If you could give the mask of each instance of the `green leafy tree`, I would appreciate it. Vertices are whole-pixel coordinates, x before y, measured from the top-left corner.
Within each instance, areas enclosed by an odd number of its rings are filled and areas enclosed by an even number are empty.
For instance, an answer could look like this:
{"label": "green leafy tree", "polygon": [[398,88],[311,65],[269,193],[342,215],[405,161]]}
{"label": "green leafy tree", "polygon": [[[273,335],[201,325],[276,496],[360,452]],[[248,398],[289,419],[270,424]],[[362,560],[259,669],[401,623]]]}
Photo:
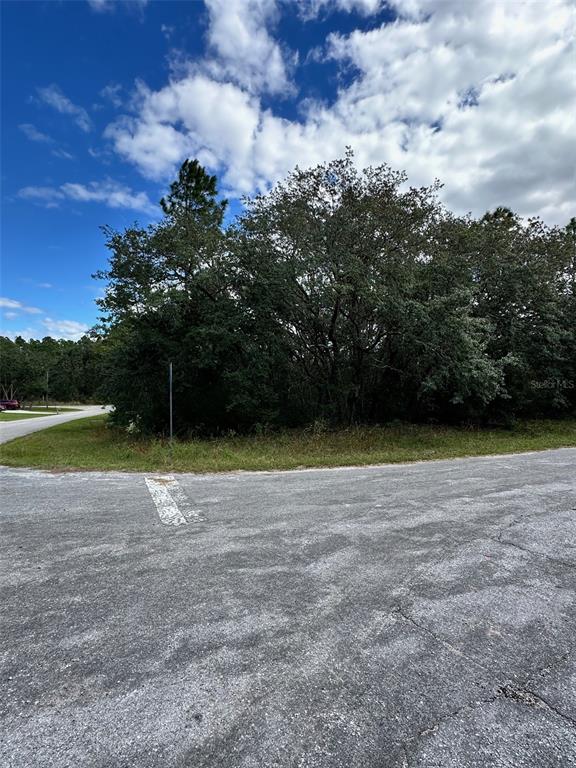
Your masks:
{"label": "green leafy tree", "polygon": [[19,336],[13,341],[5,337],[0,337],[0,379],[1,397],[10,399],[14,398],[25,401],[46,399],[50,401],[63,402],[79,401],[85,402],[97,399],[102,381],[102,367],[104,340],[84,336],[78,341],[58,340],[48,337],[38,340],[26,341]]}
{"label": "green leafy tree", "polygon": [[[335,424],[384,421],[389,419],[504,420],[516,414],[561,414],[574,410],[576,298],[575,221],[565,228],[548,228],[538,220],[524,221],[504,207],[479,219],[453,216],[437,201],[438,184],[422,188],[408,187],[406,176],[384,165],[359,171],[350,152],[343,158],[305,171],[297,169],[268,193],[247,201],[244,214],[225,229],[225,201],[219,200],[216,180],[195,161],[186,161],[161,204],[163,219],[145,230],[135,225],[122,232],[107,231],[111,266],[96,276],[107,281],[106,297],[101,300],[105,357],[104,391],[116,408],[116,422],[153,432],[165,432],[168,424],[167,371],[170,360],[175,365],[175,422],[180,433],[251,429],[259,425],[303,425],[318,419]],[[539,386],[546,378],[561,382],[560,386]]]}
{"label": "green leafy tree", "polygon": [[539,219],[524,221],[507,209],[499,208],[473,223],[470,229],[470,266],[477,297],[475,314],[488,322],[492,328],[487,352],[489,356],[503,363],[506,373],[506,399],[495,403],[499,411],[509,413],[553,414],[572,408],[574,401],[572,387],[576,344],[575,326],[570,314],[570,273],[574,264],[574,241],[570,242],[570,230],[546,227]]}
{"label": "green leafy tree", "polygon": [[[267,327],[272,338],[281,339],[289,355],[289,395],[286,406],[304,420],[321,417],[337,423],[426,414],[440,401],[490,401],[499,389],[500,371],[484,354],[487,328],[472,319],[472,292],[453,280],[457,270],[452,268],[449,280],[439,281],[437,263],[445,259],[442,231],[459,226],[436,201],[437,187],[404,189],[405,176],[385,166],[356,171],[351,152],[344,159],[293,174],[269,194],[252,201],[238,228],[238,253],[247,304],[259,318],[258,327]],[[459,266],[460,282],[466,279],[465,269]]]}
{"label": "green leafy tree", "polygon": [[177,181],[172,184],[170,194],[161,202],[165,217],[159,224],[144,230],[134,227],[122,233],[108,231],[108,246],[112,253],[109,270],[98,273],[97,277],[108,281],[106,296],[100,302],[110,341],[110,350],[107,360],[106,394],[115,406],[118,423],[133,423],[145,431],[165,431],[167,427],[167,373],[169,361],[174,365],[175,422],[178,428],[214,430],[235,423],[224,373],[229,368],[237,369],[241,352],[236,333],[235,302],[231,299],[225,235],[221,227],[226,203],[218,200],[215,178],[205,173],[196,162],[187,162],[182,167]]}

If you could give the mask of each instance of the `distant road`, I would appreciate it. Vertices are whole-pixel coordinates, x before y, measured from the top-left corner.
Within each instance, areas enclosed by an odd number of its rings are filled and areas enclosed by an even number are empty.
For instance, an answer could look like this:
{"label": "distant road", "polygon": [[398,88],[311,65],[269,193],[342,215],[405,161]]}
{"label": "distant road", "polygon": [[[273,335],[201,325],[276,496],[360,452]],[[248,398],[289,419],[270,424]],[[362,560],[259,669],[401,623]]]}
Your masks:
{"label": "distant road", "polygon": [[20,421],[11,421],[0,424],[0,444],[5,443],[12,440],[55,425],[81,418],[104,414],[109,407],[107,406],[95,405],[97,406],[73,406],[77,409],[73,412],[63,413],[59,415],[49,415],[31,419],[24,419]]}

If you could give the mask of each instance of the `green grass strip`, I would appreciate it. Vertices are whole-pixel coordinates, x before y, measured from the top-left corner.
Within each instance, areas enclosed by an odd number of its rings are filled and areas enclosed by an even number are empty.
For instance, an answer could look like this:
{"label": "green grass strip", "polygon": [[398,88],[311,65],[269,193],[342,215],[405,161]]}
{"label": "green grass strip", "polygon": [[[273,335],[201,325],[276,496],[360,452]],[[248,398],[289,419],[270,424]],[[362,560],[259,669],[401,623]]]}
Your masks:
{"label": "green grass strip", "polygon": [[0,413],[0,423],[8,421],[15,421],[22,420],[30,418],[36,418],[42,416],[53,415],[49,413],[22,413],[18,411],[5,411]]}
{"label": "green grass strip", "polygon": [[4,465],[64,469],[211,472],[242,470],[273,470],[392,463],[533,451],[562,447],[576,447],[576,420],[536,420],[519,423],[512,429],[484,429],[404,424],[376,427],[359,427],[315,434],[305,430],[294,430],[263,436],[242,436],[176,441],[171,448],[167,440],[134,438],[110,426],[107,416],[96,416],[55,426],[0,446],[0,461]]}

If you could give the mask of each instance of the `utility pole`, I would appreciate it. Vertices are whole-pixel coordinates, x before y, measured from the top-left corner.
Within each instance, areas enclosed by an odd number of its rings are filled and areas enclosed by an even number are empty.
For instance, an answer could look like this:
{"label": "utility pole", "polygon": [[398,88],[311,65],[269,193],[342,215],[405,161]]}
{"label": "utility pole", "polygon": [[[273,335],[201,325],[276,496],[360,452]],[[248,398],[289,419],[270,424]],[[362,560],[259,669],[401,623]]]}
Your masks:
{"label": "utility pole", "polygon": [[169,424],[170,442],[172,445],[173,439],[173,394],[172,396],[173,388],[173,365],[171,361],[169,364]]}

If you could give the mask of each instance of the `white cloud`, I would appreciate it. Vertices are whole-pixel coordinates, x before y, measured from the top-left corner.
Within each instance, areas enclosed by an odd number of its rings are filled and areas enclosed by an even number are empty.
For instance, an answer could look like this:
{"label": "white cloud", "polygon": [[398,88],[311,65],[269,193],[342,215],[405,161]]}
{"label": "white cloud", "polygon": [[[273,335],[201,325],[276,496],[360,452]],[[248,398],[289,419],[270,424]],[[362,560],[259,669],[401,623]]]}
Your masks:
{"label": "white cloud", "polygon": [[316,17],[323,12],[329,13],[333,11],[350,12],[355,11],[364,16],[375,14],[380,10],[384,4],[384,0],[308,0],[308,2],[298,6],[300,14],[306,21]]}
{"label": "white cloud", "polygon": [[57,320],[47,317],[42,320],[43,325],[48,331],[50,336],[61,339],[73,340],[75,341],[81,338],[89,330],[89,326],[80,322],[72,320]]}
{"label": "white cloud", "polygon": [[58,207],[62,201],[69,200],[77,202],[93,202],[102,203],[111,208],[117,208],[134,210],[149,214],[156,212],[156,208],[149,199],[146,193],[133,191],[129,187],[109,179],[101,182],[91,182],[87,184],[73,183],[65,183],[57,187],[41,186],[29,186],[20,190],[18,194],[21,198],[35,201],[49,208]]}
{"label": "white cloud", "polygon": [[92,122],[87,112],[84,108],[73,103],[62,91],[57,85],[53,84],[49,86],[36,89],[42,101],[60,113],[69,115],[73,117],[75,122],[80,129],[85,132],[89,132],[92,128]]}
{"label": "white cloud", "polygon": [[[149,176],[158,179],[189,153],[195,153],[208,165],[227,165],[231,170],[237,162],[239,168],[249,164],[253,146],[253,135],[258,131],[259,103],[257,99],[232,84],[219,83],[203,75],[199,74],[184,78],[157,92],[153,92],[141,86],[140,93],[140,117],[135,120],[126,119],[108,127],[107,136],[113,139],[118,152],[137,165]],[[185,130],[175,126],[181,123]]]}
{"label": "white cloud", "polygon": [[3,314],[6,319],[13,319],[17,317],[18,317],[18,313],[13,311],[5,311]]}
{"label": "white cloud", "polygon": [[[57,339],[71,340],[76,341],[89,331],[90,326],[84,323],[72,320],[59,320],[49,317],[45,317],[41,320],[40,325],[27,327],[14,330],[1,329],[0,335],[6,336],[11,339],[21,337],[26,340],[35,339],[41,339],[47,336]],[[7,312],[4,317],[12,319]]]}
{"label": "white cloud", "polygon": [[45,334],[37,329],[32,327],[26,327],[15,331],[2,328],[0,331],[0,335],[1,335],[13,340],[20,337],[27,341],[34,339],[42,338]]}
{"label": "white cloud", "polygon": [[[356,32],[347,37],[331,37],[331,53],[337,59],[351,61],[362,73],[339,102],[340,114],[347,125],[362,123],[367,131],[390,131],[392,125],[405,125],[401,141],[386,159],[407,169],[412,180],[422,184],[435,176],[446,182],[444,197],[456,210],[479,212],[499,204],[507,204],[525,215],[540,214],[551,220],[565,223],[569,209],[575,207],[574,176],[576,153],[574,142],[576,96],[569,5],[561,0],[551,2],[544,15],[538,2],[510,3],[488,0],[462,4],[453,0],[425,4],[416,0],[396,0],[395,4],[408,18],[366,33]],[[542,205],[538,199],[544,190],[553,205]]]}
{"label": "white cloud", "polygon": [[141,11],[145,8],[149,1],[150,0],[87,0],[88,3],[92,10],[98,13],[113,12],[118,4],[122,3],[125,6]]}
{"label": "white cloud", "polygon": [[41,204],[48,208],[53,208],[58,207],[59,203],[64,197],[59,188],[42,186],[29,186],[19,189],[18,196],[23,199],[32,200]]}
{"label": "white cloud", "polygon": [[[32,124],[20,124],[18,127],[30,141],[37,143],[41,143],[52,146],[56,143],[52,137],[40,131]],[[70,160],[75,159],[73,155],[61,148],[57,147],[51,149],[51,154],[56,157]]]}
{"label": "white cloud", "polygon": [[125,208],[150,212],[153,207],[145,192],[134,193],[129,187],[112,182],[92,182],[87,185],[72,183],[63,184],[60,188],[66,197],[81,202],[102,202],[113,208]]}
{"label": "white cloud", "polygon": [[119,108],[121,107],[123,103],[120,94],[122,90],[122,85],[115,83],[110,83],[100,91],[100,95],[106,100],[110,102],[114,107]]}
{"label": "white cloud", "polygon": [[[19,301],[5,297],[0,297],[0,307],[2,310],[15,311],[19,313],[36,314],[41,314],[42,310],[36,307],[28,306]],[[7,312],[3,313],[8,316]]]}
{"label": "white cloud", "polygon": [[[204,68],[217,80],[227,80],[238,84],[252,93],[267,92],[278,94],[292,91],[282,46],[271,37],[268,28],[274,25],[279,15],[276,0],[206,0],[209,16],[209,25],[207,35],[208,45],[214,57],[204,63]],[[287,53],[286,57],[294,62],[294,56]]]}
{"label": "white cloud", "polygon": [[55,155],[54,156],[62,159],[73,160],[75,159],[74,155],[60,148],[52,150],[52,155]]}
{"label": "white cloud", "polygon": [[376,14],[381,9],[384,4],[383,0],[333,0],[338,9],[349,12],[355,10],[364,15]]}
{"label": "white cloud", "polygon": [[38,143],[53,144],[54,140],[49,136],[45,134],[40,131],[32,124],[19,124],[19,128],[29,140]]}
{"label": "white cloud", "polygon": [[[262,106],[254,80],[230,75],[230,83],[200,67],[182,72],[158,91],[139,85],[134,113],[109,126],[106,133],[118,153],[150,177],[164,180],[184,157],[193,155],[220,175],[228,194],[248,194],[264,190],[298,164],[302,167],[341,155],[346,145],[353,145],[359,165],[385,163],[408,171],[411,184],[430,184],[436,177],[445,183],[443,198],[455,211],[481,213],[498,205],[507,205],[523,215],[541,215],[550,222],[565,223],[576,207],[575,163],[576,91],[569,0],[551,0],[544,14],[539,2],[504,3],[499,0],[478,0],[471,4],[452,0],[392,0],[401,17],[370,31],[355,31],[346,36],[332,35],[327,42],[328,55],[344,69],[353,64],[356,74],[350,85],[341,88],[332,105],[308,102],[302,121],[285,120]],[[239,41],[238,49],[250,68],[252,60]]]}

